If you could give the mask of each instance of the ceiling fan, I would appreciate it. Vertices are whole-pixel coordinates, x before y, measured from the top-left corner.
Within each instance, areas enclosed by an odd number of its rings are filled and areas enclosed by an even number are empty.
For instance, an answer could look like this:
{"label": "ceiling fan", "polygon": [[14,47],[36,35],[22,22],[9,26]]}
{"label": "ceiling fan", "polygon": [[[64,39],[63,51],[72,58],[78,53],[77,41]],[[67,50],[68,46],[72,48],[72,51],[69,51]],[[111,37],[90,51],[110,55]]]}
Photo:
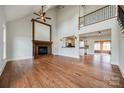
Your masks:
{"label": "ceiling fan", "polygon": [[39,13],[34,12],[35,15],[39,16],[39,17],[35,19],[40,19],[44,22],[46,22],[46,19],[50,19],[48,20],[52,19],[50,17],[46,17],[46,12],[44,12],[44,6],[41,6],[41,9],[37,12]]}

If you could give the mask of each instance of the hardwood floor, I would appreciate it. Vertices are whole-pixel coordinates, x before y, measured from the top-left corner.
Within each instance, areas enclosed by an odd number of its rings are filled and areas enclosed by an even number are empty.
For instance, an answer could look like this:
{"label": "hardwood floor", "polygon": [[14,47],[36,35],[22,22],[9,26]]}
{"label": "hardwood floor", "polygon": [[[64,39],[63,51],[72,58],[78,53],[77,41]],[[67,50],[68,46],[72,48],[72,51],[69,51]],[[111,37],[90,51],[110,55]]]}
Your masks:
{"label": "hardwood floor", "polygon": [[98,88],[99,87],[124,87],[124,81],[117,66],[110,65],[107,61],[109,61],[110,60],[105,60],[104,56],[98,55],[90,55],[84,56],[79,59],[72,58],[60,56],[52,56],[48,55],[50,56],[45,56],[38,58],[34,60],[32,59],[22,60],[18,61],[8,62],[2,75],[0,78],[0,87],[7,87],[5,88],[12,87],[16,87],[20,88],[25,87],[38,87],[49,88],[54,87],[58,88],[63,87],[72,87],[76,88],[80,87],[82,88],[86,87],[90,88],[94,87]]}

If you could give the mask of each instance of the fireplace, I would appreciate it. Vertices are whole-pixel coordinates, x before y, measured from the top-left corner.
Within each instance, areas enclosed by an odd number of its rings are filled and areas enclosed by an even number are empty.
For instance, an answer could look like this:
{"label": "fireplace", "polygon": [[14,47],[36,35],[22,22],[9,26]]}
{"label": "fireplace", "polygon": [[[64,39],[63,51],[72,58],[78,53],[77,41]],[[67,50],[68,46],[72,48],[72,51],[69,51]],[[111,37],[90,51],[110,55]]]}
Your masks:
{"label": "fireplace", "polygon": [[[40,21],[35,19],[33,19],[31,20],[32,24],[32,47],[33,45],[32,49],[33,53],[32,53],[34,58],[36,58],[43,55],[51,55],[52,53],[52,43],[51,39],[52,35],[51,36],[52,32],[52,26],[51,25]],[[40,35],[38,34],[38,37],[41,37],[37,39],[37,37],[36,39],[37,35],[36,34],[40,32],[35,31],[38,30],[34,28],[38,27],[36,25],[36,23],[40,23],[41,25],[41,26],[41,30],[39,26],[38,29],[44,32],[43,33],[45,32],[43,30],[47,31],[45,30],[49,31],[48,32],[50,36],[49,37],[49,41],[47,38],[46,41],[45,40],[41,38],[43,34]],[[48,26],[47,27],[47,30],[46,27],[44,29],[43,27],[46,26]],[[44,26],[43,26],[42,25],[44,25]]]}
{"label": "fireplace", "polygon": [[48,47],[39,46],[38,49],[38,55],[44,55],[48,54]]}
{"label": "fireplace", "polygon": [[48,55],[52,54],[52,42],[48,41],[40,41],[34,40],[33,43],[33,54],[34,58],[39,57],[37,56],[47,55],[48,53]]}

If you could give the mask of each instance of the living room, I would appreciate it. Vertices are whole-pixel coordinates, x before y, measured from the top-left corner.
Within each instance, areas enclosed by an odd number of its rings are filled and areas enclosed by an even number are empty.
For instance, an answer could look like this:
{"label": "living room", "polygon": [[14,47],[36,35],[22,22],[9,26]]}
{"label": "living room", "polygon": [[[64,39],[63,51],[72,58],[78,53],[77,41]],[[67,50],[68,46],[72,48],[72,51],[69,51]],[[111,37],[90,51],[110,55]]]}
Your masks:
{"label": "living room", "polygon": [[[117,11],[118,6],[114,5],[43,5],[45,6],[39,5],[5,5],[0,7],[0,20],[1,20],[0,24],[1,34],[0,38],[1,42],[0,65],[0,70],[1,76],[0,83],[1,81],[0,87],[123,87],[124,85],[123,75],[124,71],[123,56],[124,52],[123,45],[124,47],[123,41],[124,42],[122,34],[120,30],[119,23],[117,19],[118,18]],[[98,59],[94,57],[94,53],[86,54],[88,53],[83,53],[83,59],[80,55],[80,51],[84,51],[80,49],[80,35],[88,34],[89,33],[98,32],[98,37],[101,33],[103,34],[107,30],[109,30],[111,34],[111,59],[109,63],[105,63],[99,64],[92,59]],[[120,83],[117,83],[113,80],[112,82],[113,77],[115,79]],[[89,83],[90,80],[95,82]],[[99,62],[100,62],[104,59],[100,59]],[[122,9],[123,11],[123,6],[120,6]],[[84,77],[82,73],[86,74]],[[97,15],[97,19],[95,19]],[[75,80],[78,79],[79,81]],[[51,77],[51,79],[48,78]]]}

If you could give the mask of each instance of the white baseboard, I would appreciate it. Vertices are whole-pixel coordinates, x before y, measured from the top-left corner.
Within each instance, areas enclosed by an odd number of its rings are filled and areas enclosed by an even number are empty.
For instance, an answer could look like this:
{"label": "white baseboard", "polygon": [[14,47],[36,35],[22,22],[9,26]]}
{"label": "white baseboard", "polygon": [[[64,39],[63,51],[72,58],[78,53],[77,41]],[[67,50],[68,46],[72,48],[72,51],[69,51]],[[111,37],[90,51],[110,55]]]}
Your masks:
{"label": "white baseboard", "polygon": [[115,63],[111,61],[109,62],[113,65],[115,65],[119,66],[119,64],[117,63]]}
{"label": "white baseboard", "polygon": [[2,75],[2,71],[3,72],[6,65],[6,61],[4,61],[2,66],[0,70],[0,77]]}
{"label": "white baseboard", "polygon": [[12,61],[23,60],[28,59],[32,59],[34,57],[32,56],[28,57],[24,57],[16,58],[7,59],[7,62]]}
{"label": "white baseboard", "polygon": [[68,57],[75,58],[79,59],[81,57],[79,56],[70,56],[62,54],[58,54],[58,55]]}
{"label": "white baseboard", "polygon": [[119,66],[119,69],[121,73],[123,78],[124,78],[124,73],[122,69],[121,70],[121,66]]}
{"label": "white baseboard", "polygon": [[52,55],[59,55],[57,53],[53,53]]}

